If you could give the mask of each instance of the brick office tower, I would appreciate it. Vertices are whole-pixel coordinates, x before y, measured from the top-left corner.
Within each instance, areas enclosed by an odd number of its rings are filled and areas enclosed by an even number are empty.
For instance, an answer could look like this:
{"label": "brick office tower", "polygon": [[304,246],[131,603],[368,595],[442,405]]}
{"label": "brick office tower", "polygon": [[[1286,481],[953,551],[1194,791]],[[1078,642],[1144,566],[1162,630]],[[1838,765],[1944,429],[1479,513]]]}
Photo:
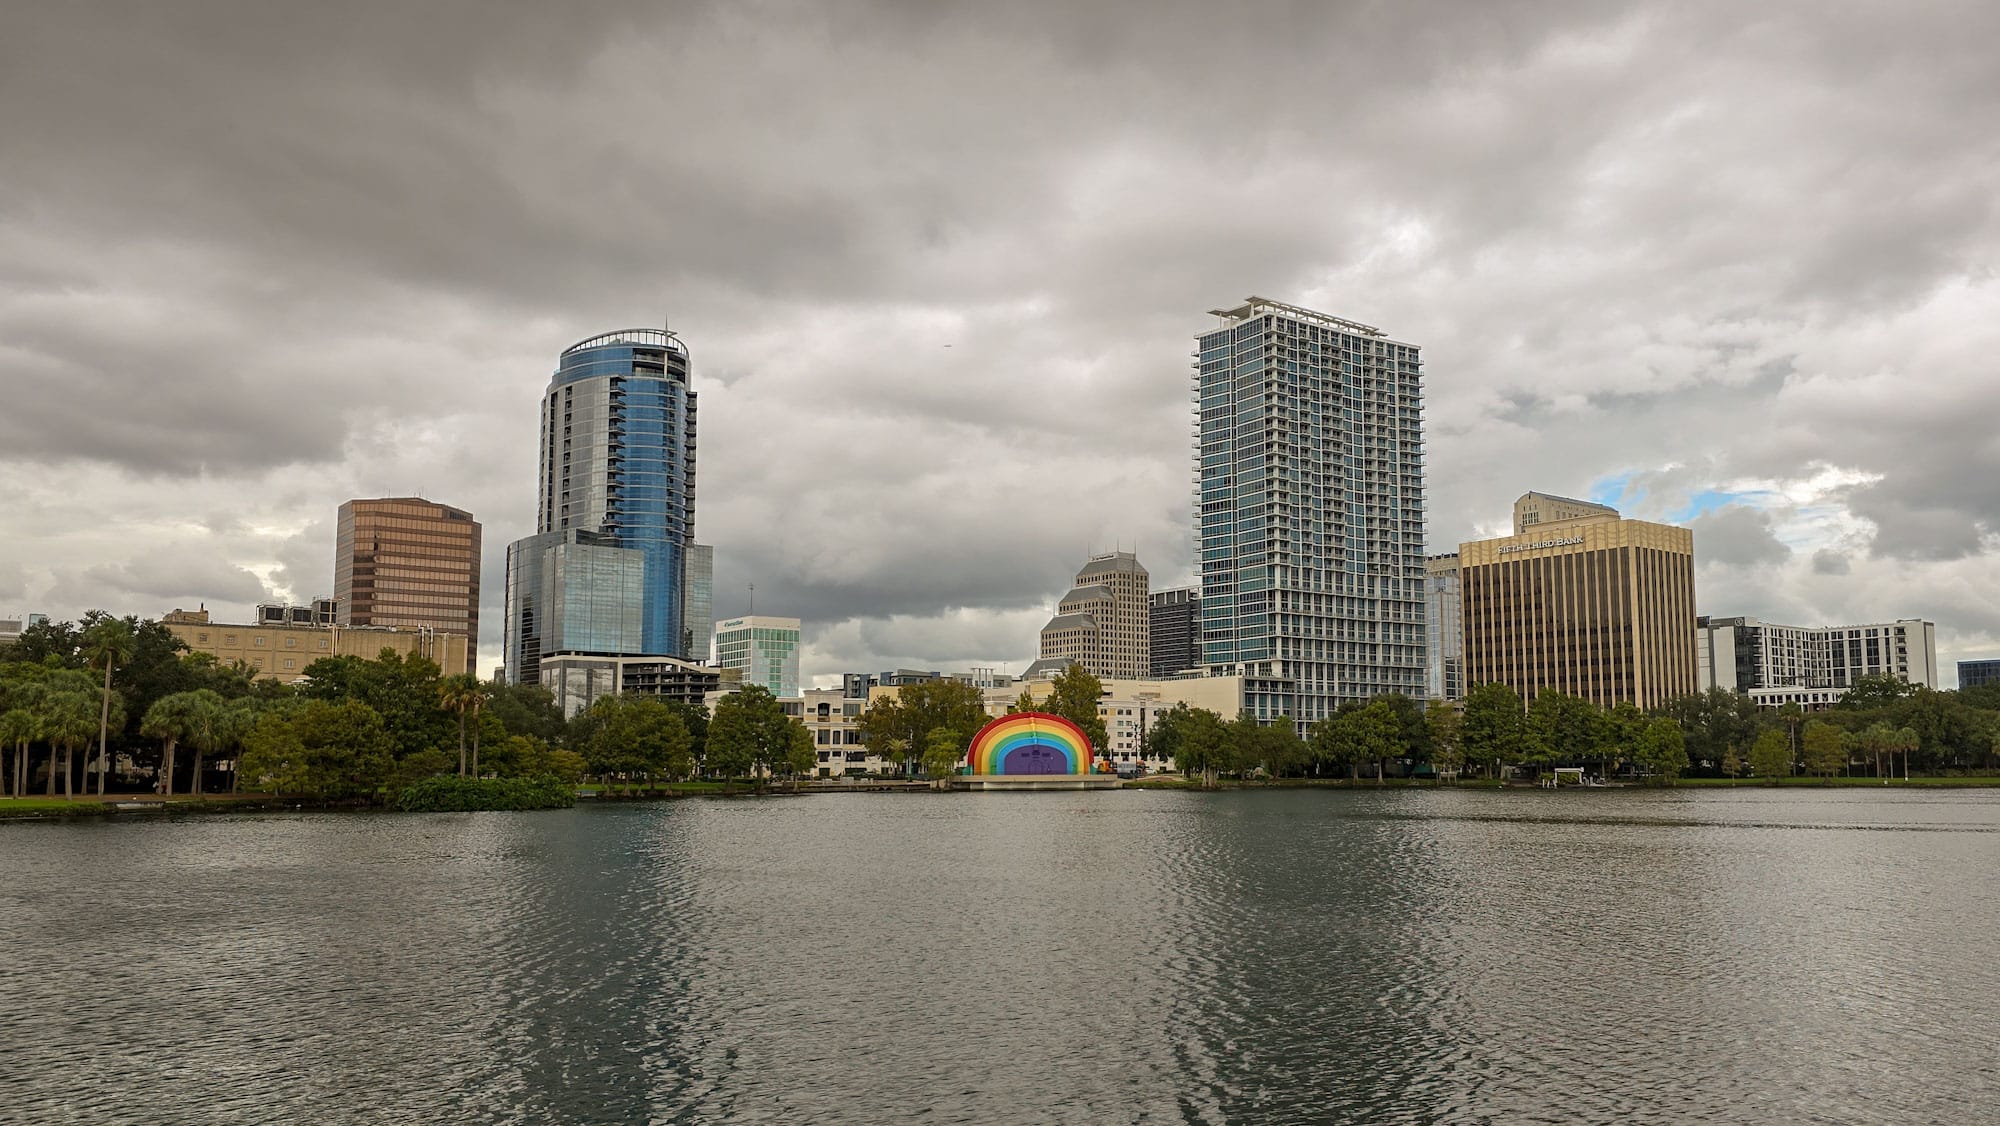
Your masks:
{"label": "brick office tower", "polygon": [[350,627],[382,626],[460,634],[468,639],[467,651],[475,651],[478,643],[482,526],[467,511],[417,498],[352,499],[339,507],[334,581],[338,625]]}

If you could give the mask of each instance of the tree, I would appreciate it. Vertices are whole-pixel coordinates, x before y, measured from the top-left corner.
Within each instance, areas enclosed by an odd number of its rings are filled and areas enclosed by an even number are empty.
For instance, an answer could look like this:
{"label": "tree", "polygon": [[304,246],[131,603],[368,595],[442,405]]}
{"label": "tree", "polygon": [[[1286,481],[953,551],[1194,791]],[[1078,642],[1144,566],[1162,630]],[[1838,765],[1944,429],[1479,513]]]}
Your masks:
{"label": "tree", "polygon": [[1499,682],[1474,685],[1467,695],[1461,721],[1461,745],[1468,760],[1494,763],[1496,767],[1507,758],[1520,750],[1524,720],[1520,696],[1510,687]]}
{"label": "tree", "polygon": [[1743,763],[1736,745],[1732,744],[1725,749],[1721,765],[1722,771],[1728,775],[1733,783],[1742,771]]}
{"label": "tree", "polygon": [[1156,715],[1145,735],[1143,754],[1158,761],[1173,760],[1178,768],[1192,710],[1185,702],[1177,702],[1165,711]]}
{"label": "tree", "polygon": [[458,774],[464,777],[468,772],[466,732],[467,713],[474,711],[484,695],[477,678],[467,673],[439,679],[436,683],[436,692],[440,707],[458,716]]}
{"label": "tree", "polygon": [[1429,732],[1425,717],[1425,708],[1422,703],[1403,693],[1387,693],[1373,698],[1386,704],[1395,716],[1398,724],[1398,740],[1400,745],[1397,754],[1391,757],[1406,758],[1415,764],[1430,761],[1431,751]]}
{"label": "tree", "polygon": [[203,689],[164,696],[153,703],[144,716],[140,730],[145,736],[163,741],[160,775],[160,793],[172,795],[178,746],[191,742],[200,734],[212,729],[220,719],[216,714],[227,705],[214,691]]}
{"label": "tree", "polygon": [[1888,746],[1891,756],[1891,771],[1893,775],[1893,754],[1902,753],[1904,760],[1904,778],[1906,782],[1909,777],[1909,755],[1920,748],[1921,741],[1917,732],[1908,726],[1893,730]]}
{"label": "tree", "polygon": [[564,718],[555,704],[553,693],[541,684],[490,684],[487,689],[486,713],[497,718],[508,736],[529,736],[551,743],[561,738],[565,727]]}
{"label": "tree", "polygon": [[52,757],[48,793],[53,796],[55,779],[54,758],[57,748],[61,748],[64,797],[74,797],[74,758],[78,749],[88,745],[90,738],[98,731],[100,719],[98,702],[81,690],[53,691],[44,697],[39,719],[45,738],[50,742]]}
{"label": "tree", "polygon": [[1671,784],[1690,766],[1684,734],[1678,724],[1672,718],[1660,717],[1649,721],[1641,735],[1636,757],[1662,784]]}
{"label": "tree", "polygon": [[1805,723],[1803,731],[1803,758],[1808,771],[1829,778],[1846,766],[1848,761],[1848,740],[1844,731],[1828,723],[1816,720]]}
{"label": "tree", "polygon": [[1773,781],[1791,776],[1793,759],[1791,748],[1786,732],[1773,728],[1760,733],[1750,749],[1749,764],[1752,774],[1759,779]]}
{"label": "tree", "polygon": [[784,713],[777,699],[762,685],[750,684],[721,698],[716,705],[709,725],[705,764],[710,771],[726,778],[745,776],[760,767],[774,772],[782,767],[787,752],[792,745],[790,729],[798,725]]}
{"label": "tree", "polygon": [[903,763],[914,756],[920,757],[929,744],[931,732],[940,729],[949,730],[962,747],[988,722],[982,692],[974,686],[955,680],[936,680],[901,686],[892,697],[885,694],[871,702],[861,717],[859,727],[861,742],[883,760]]}
{"label": "tree", "polygon": [[1465,762],[1460,740],[1460,715],[1446,700],[1431,700],[1425,712],[1425,719],[1431,751],[1431,761],[1439,777],[1454,779]]}
{"label": "tree", "polygon": [[1204,788],[1214,788],[1218,771],[1234,768],[1230,757],[1227,727],[1218,714],[1208,709],[1189,708],[1178,722],[1174,754],[1177,768],[1185,775],[1200,773]]}
{"label": "tree", "polygon": [[272,792],[330,799],[372,796],[388,780],[395,765],[393,741],[380,716],[356,698],[335,702],[315,698],[294,711],[271,711],[262,716],[245,738],[245,749],[236,770]]}
{"label": "tree", "polygon": [[[0,713],[0,794],[25,795],[26,779],[26,762],[30,744],[39,737],[40,725],[33,712],[24,707],[14,707]],[[13,750],[13,758],[10,769],[4,751]]]}
{"label": "tree", "polygon": [[1078,663],[1072,663],[1052,679],[1047,698],[1041,702],[1040,710],[1070,720],[1084,732],[1097,752],[1102,755],[1109,743],[1105,726],[1098,712],[1099,702],[1103,694],[1102,681]]}
{"label": "tree", "polygon": [[133,624],[126,621],[107,617],[92,623],[82,639],[90,665],[103,665],[103,682],[99,729],[98,770],[98,793],[101,797],[106,791],[106,780],[111,766],[108,744],[113,693],[112,676],[114,665],[123,663],[131,656],[135,642]]}
{"label": "tree", "polygon": [[798,777],[812,774],[817,765],[817,752],[813,734],[801,723],[788,723],[790,731],[788,744],[783,760],[784,774],[792,780],[795,791]]}
{"label": "tree", "polygon": [[1676,720],[1683,730],[1690,755],[1705,765],[1719,762],[1728,746],[1746,743],[1754,737],[1758,720],[1755,703],[1746,695],[1719,687],[1713,687],[1704,692],[1674,698],[1665,702],[1656,713]]}
{"label": "tree", "polygon": [[1587,700],[1557,691],[1543,690],[1530,705],[1524,726],[1524,758],[1539,767],[1584,761],[1598,761],[1605,757],[1607,725],[1603,712]]}
{"label": "tree", "polygon": [[1376,764],[1376,784],[1383,783],[1383,765],[1388,758],[1394,757],[1403,745],[1401,721],[1393,705],[1383,698],[1377,697],[1360,709],[1340,718],[1349,725],[1349,736],[1353,741],[1353,752],[1357,760],[1373,760]]}
{"label": "tree", "polygon": [[1304,743],[1298,738],[1294,721],[1287,715],[1278,717],[1269,725],[1259,724],[1252,712],[1244,711],[1228,726],[1228,734],[1233,747],[1235,760],[1245,766],[1259,766],[1272,778],[1281,777],[1298,767],[1306,757]]}
{"label": "tree", "polygon": [[1855,678],[1847,690],[1835,704],[1835,709],[1842,711],[1866,711],[1884,708],[1916,693],[1919,687],[1894,674],[1871,674]]}
{"label": "tree", "polygon": [[661,701],[647,696],[600,696],[588,711],[594,721],[580,749],[586,766],[596,775],[641,775],[650,780],[657,774],[682,779],[692,772],[694,763],[692,738],[680,716]]}
{"label": "tree", "polygon": [[941,787],[949,775],[956,773],[958,767],[964,763],[967,752],[967,745],[959,740],[954,732],[945,728],[939,728],[932,731],[928,737],[922,757],[922,764],[925,774],[933,779],[935,786]]}

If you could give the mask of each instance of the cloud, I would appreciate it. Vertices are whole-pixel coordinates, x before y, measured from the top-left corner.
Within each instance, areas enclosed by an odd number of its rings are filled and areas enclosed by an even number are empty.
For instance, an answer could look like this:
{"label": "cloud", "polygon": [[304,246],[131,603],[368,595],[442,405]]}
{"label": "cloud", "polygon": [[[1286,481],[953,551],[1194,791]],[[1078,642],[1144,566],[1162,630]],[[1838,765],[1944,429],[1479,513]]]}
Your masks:
{"label": "cloud", "polygon": [[[1611,487],[1634,516],[1695,521],[1705,555],[1701,593],[1828,619],[1893,596],[1937,613],[1948,645],[2000,631],[1982,590],[2000,531],[2000,445],[1992,437],[1997,153],[1974,143],[2000,88],[1988,51],[2000,10],[1878,11],[1783,2],[1742,11],[1660,3],[1253,5],[1226,21],[1199,5],[935,4],[346,3],[326,10],[202,0],[149,10],[82,0],[25,11],[0,51],[0,148],[10,186],[0,225],[0,480],[0,596],[12,567],[27,609],[156,613],[175,597],[243,607],[259,585],[308,599],[330,587],[333,509],[348,497],[418,493],[471,510],[485,523],[484,654],[497,657],[505,543],[532,531],[538,398],[562,346],[607,328],[669,320],[691,346],[702,403],[697,537],[717,546],[718,611],[754,580],[760,608],[806,619],[810,675],[911,662],[1017,663],[1034,655],[1034,629],[1088,549],[1135,542],[1159,587],[1191,577],[1187,354],[1206,310],[1256,292],[1361,320],[1425,347],[1431,545],[1497,530],[1519,493]],[[1815,567],[1826,551],[1851,562],[1844,576]]]}
{"label": "cloud", "polygon": [[1693,530],[1697,558],[1702,561],[1741,566],[1784,562],[1792,553],[1773,533],[1771,519],[1765,512],[1740,504],[1730,504],[1695,518],[1686,525]]}

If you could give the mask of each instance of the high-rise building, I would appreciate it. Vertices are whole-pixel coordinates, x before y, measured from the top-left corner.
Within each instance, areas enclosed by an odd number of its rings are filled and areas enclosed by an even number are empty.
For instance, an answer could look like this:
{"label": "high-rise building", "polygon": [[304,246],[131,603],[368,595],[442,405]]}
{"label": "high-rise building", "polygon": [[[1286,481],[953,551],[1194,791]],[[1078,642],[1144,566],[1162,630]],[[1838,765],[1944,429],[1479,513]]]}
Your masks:
{"label": "high-rise building", "polygon": [[779,698],[796,698],[800,696],[800,659],[801,624],[800,619],[755,615],[735,618],[719,623],[715,631],[716,664],[722,669],[739,672],[742,684],[761,684]]}
{"label": "high-rise building", "polygon": [[586,339],[563,351],[542,402],[537,533],[510,545],[504,666],[513,682],[540,682],[539,660],[552,654],[682,656],[689,641],[687,596],[695,501],[696,407],[687,349],[675,334],[661,329],[628,329]]}
{"label": "high-rise building", "polygon": [[1241,673],[1252,713],[1266,721],[1284,713],[1303,724],[1330,715],[1340,703],[1392,692],[1418,696],[1425,685],[1423,401],[1420,350],[1371,326],[1254,296],[1237,306],[1212,311],[1222,325],[1198,336],[1194,367],[1196,504],[1204,662],[1212,671]]}
{"label": "high-rise building", "polygon": [[714,630],[713,611],[713,546],[693,543],[689,551],[684,601],[687,609],[683,651],[685,659],[701,664],[707,664],[711,661]]}
{"label": "high-rise building", "polygon": [[1983,687],[2000,683],[2000,659],[1976,659],[1957,661],[1958,685],[1960,689]]}
{"label": "high-rise building", "polygon": [[1459,545],[1459,566],[1466,686],[1503,682],[1529,700],[1542,690],[1558,690],[1607,707],[1625,700],[1644,708],[1697,690],[1692,533],[1684,528],[1619,518],[1615,513],[1529,523],[1529,533]]}
{"label": "high-rise building", "polygon": [[464,634],[475,650],[478,643],[482,536],[481,525],[465,510],[415,497],[352,499],[338,507],[334,569],[334,612],[339,626],[427,629]]}
{"label": "high-rise building", "polygon": [[1146,675],[1150,666],[1150,638],[1149,575],[1132,552],[1117,551],[1091,557],[1076,574],[1073,587],[1060,601],[1055,614],[1043,628],[1040,639],[1040,659],[1030,666],[1029,674],[1044,668],[1060,669],[1075,662],[1097,677],[1133,679]]}
{"label": "high-rise building", "polygon": [[1889,675],[1916,685],[1935,687],[1938,673],[1934,623],[1917,619],[1880,623],[1823,627],[1797,627],[1763,622],[1755,618],[1706,616],[1696,619],[1698,685],[1701,690],[1717,687],[1747,694],[1763,708],[1795,703],[1809,709],[1824,708],[1838,701],[1859,677]]}
{"label": "high-rise building", "polygon": [[1465,693],[1462,645],[1461,595],[1458,554],[1429,555],[1426,560],[1427,697],[1455,702],[1463,698]]}
{"label": "high-rise building", "polygon": [[1200,600],[1198,590],[1190,587],[1150,593],[1149,600],[1150,653],[1148,676],[1157,679],[1196,669],[1202,664],[1201,641]]}
{"label": "high-rise building", "polygon": [[1559,522],[1599,515],[1619,516],[1615,508],[1594,502],[1531,491],[1518,498],[1513,507],[1513,530],[1516,535],[1523,534],[1537,524]]}

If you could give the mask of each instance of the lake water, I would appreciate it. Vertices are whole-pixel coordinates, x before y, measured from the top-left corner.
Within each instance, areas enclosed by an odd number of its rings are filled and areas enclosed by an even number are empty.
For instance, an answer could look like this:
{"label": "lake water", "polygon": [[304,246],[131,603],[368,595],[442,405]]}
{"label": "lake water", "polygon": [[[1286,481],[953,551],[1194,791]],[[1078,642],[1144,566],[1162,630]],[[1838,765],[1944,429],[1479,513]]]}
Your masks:
{"label": "lake water", "polygon": [[1317,792],[852,795],[619,806],[533,814],[227,816],[147,822],[0,825],[0,1120],[30,1122],[732,1122],[1975,1123],[2000,1121],[2000,791],[1743,791]]}

